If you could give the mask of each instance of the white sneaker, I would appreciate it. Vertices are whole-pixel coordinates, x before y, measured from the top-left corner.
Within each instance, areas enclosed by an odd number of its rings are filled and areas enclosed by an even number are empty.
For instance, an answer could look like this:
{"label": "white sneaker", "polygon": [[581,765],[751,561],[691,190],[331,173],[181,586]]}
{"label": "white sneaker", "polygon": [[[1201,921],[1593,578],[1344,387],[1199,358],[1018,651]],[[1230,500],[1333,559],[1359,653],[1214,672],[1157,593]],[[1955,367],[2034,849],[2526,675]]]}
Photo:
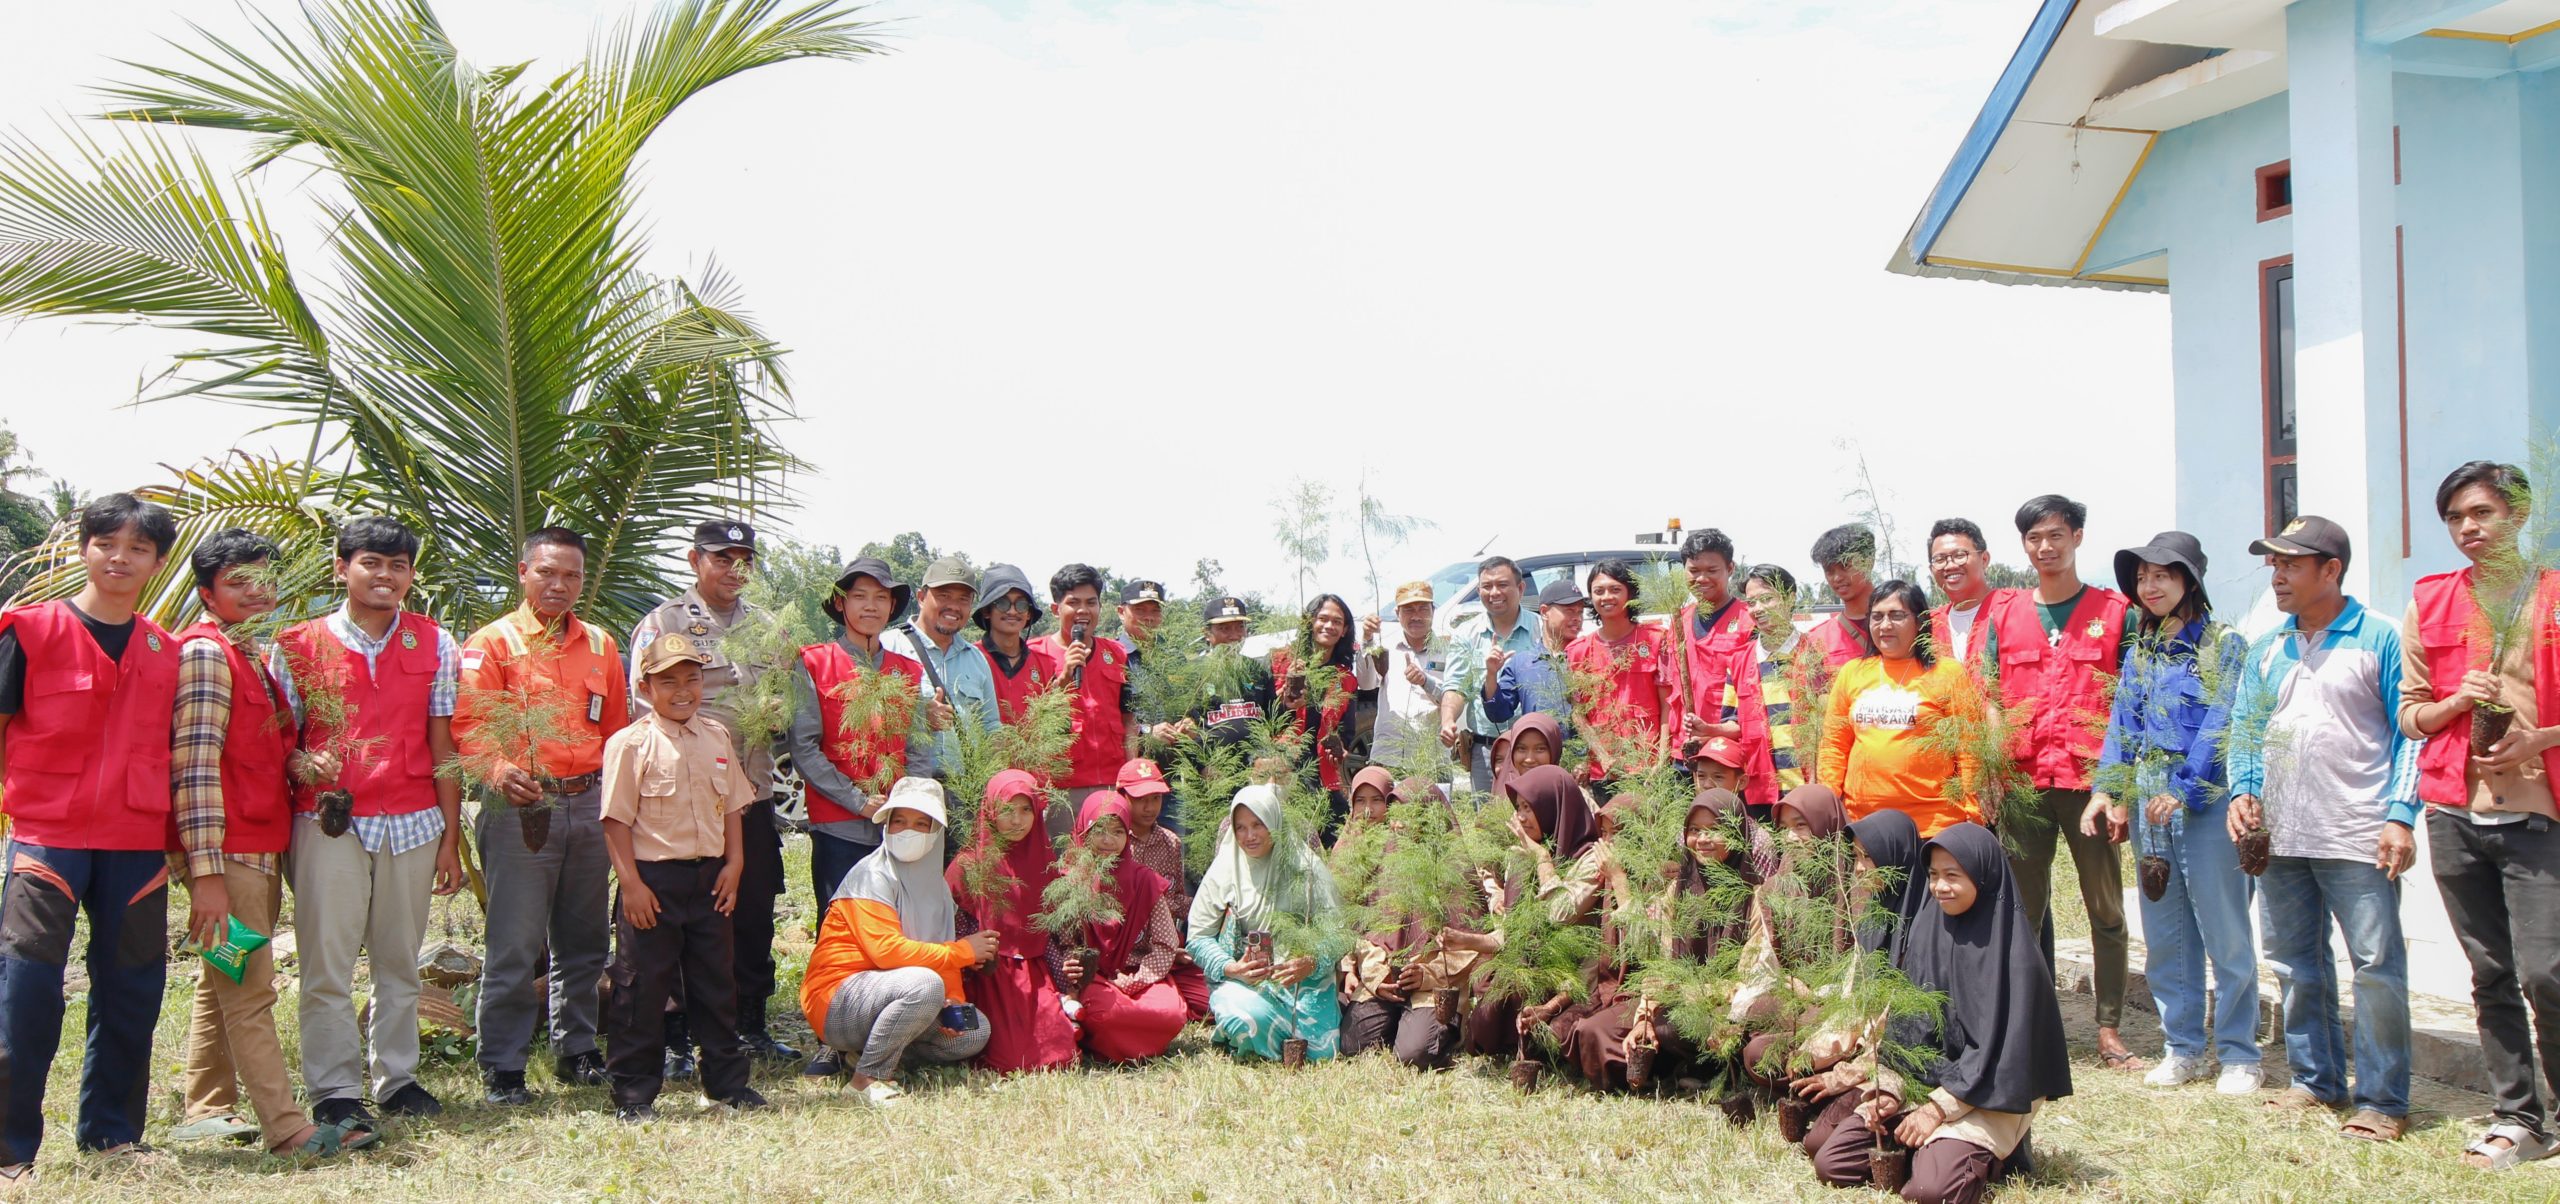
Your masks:
{"label": "white sneaker", "polygon": [[2149,1086],[2161,1088],[2176,1087],[2202,1078],[2206,1070],[2199,1059],[2171,1053],[2164,1055],[2161,1061],[2145,1074],[2143,1081]]}
{"label": "white sneaker", "polygon": [[863,1089],[863,1094],[871,1105],[886,1107],[892,1105],[905,1093],[893,1082],[879,1079]]}
{"label": "white sneaker", "polygon": [[2263,1086],[2264,1078],[2263,1067],[2257,1064],[2224,1066],[2217,1080],[2216,1089],[2218,1093],[2228,1095],[2245,1095],[2255,1093]]}

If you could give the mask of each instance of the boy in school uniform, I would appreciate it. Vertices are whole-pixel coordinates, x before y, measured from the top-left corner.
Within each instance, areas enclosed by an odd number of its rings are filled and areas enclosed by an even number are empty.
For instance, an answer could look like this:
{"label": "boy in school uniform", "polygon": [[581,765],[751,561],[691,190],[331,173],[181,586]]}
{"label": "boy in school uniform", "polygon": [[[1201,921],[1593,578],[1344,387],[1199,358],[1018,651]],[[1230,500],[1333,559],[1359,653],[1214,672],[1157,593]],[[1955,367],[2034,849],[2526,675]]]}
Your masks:
{"label": "boy in school uniform", "polygon": [[84,507],[78,522],[85,583],[75,598],[0,611],[0,805],[10,822],[5,886],[0,886],[0,1193],[29,1179],[42,1136],[44,1094],[61,1036],[66,968],[79,915],[87,913],[88,1035],[77,1108],[76,1143],[83,1152],[140,1151],[152,1043],[164,993],[172,732],[181,654],[175,638],[136,610],[178,534],[169,511],[128,494],[113,494]]}
{"label": "boy in school uniform", "polygon": [[648,716],[609,737],[603,754],[601,811],[605,842],[619,888],[612,981],[609,1070],[617,1118],[634,1122],[650,1119],[664,1080],[666,1003],[681,978],[684,1012],[700,1045],[699,1076],[705,1098],[740,1109],[762,1108],[767,1101],[748,1085],[749,1064],[738,1035],[731,921],[744,865],[743,812],[758,799],[724,726],[702,712],[703,671],[712,659],[687,636],[661,634],[641,653],[639,687],[648,704]]}

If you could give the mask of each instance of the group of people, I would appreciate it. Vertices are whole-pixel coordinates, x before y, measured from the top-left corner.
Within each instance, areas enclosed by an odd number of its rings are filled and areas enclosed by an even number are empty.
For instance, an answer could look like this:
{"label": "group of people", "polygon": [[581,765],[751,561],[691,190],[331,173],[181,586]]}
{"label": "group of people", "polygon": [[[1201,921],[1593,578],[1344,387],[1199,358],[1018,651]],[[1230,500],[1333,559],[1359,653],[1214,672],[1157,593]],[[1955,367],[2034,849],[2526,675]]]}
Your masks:
{"label": "group of people", "polygon": [[[1478,566],[1479,624],[1444,635],[1428,583],[1399,588],[1391,626],[1320,596],[1289,647],[1169,714],[1144,689],[1169,599],[1159,582],[1132,580],[1115,597],[1122,638],[1104,638],[1102,575],[1071,563],[1036,591],[1019,568],[938,561],[912,584],[872,557],[845,564],[823,602],[836,630],[780,665],[733,658],[725,636],[763,618],[745,599],[757,538],[746,522],[703,523],[688,553],[694,583],[620,640],[582,620],[583,540],[549,527],[524,542],[519,608],[460,641],[406,605],[420,541],[391,518],[354,518],[336,533],[334,611],[278,626],[274,544],[245,529],[207,537],[189,559],[202,621],[173,636],[136,610],[177,536],[168,512],[126,494],[96,500],[78,518],[86,581],[76,597],[0,611],[0,800],[12,837],[0,915],[0,1179],[30,1173],[75,923],[87,915],[91,1027],[75,1137],[84,1151],[137,1151],[165,966],[168,875],[188,886],[188,948],[247,951],[237,975],[210,961],[194,994],[178,1140],[232,1138],[320,1158],[378,1143],[376,1113],[432,1116],[442,1105],[418,1080],[417,966],[433,897],[463,889],[464,794],[486,891],[487,949],[475,1025],[486,1100],[526,1104],[531,1045],[546,1025],[556,1082],[609,1086],[619,1116],[646,1119],[668,1079],[695,1078],[714,1104],[758,1108],[751,1061],[800,1061],[767,1024],[781,865],[776,756],[787,755],[805,806],[818,925],[798,1004],[821,1047],[805,1066],[889,1105],[919,1060],[1019,1071],[1155,1057],[1193,1020],[1240,1056],[1306,1061],[1378,1048],[1417,1068],[1544,1047],[1595,1088],[1628,1089],[1712,1060],[1667,1031],[1660,1004],[1601,957],[1585,989],[1526,999],[1483,982],[1514,906],[1585,925],[1739,882],[1751,905],[1666,940],[1665,956],[1703,961],[1739,942],[1782,962],[1766,891],[1817,882],[1863,920],[1843,934],[1946,1002],[1925,1032],[1865,1030],[1731,1067],[1819,1107],[1803,1142],[1825,1182],[1861,1183],[1880,1139],[1912,1148],[1907,1198],[1969,1200],[2023,1160],[2033,1115],[2071,1090],[2051,969],[2052,858],[2070,849],[2094,940],[2099,1059],[2165,1089],[2210,1076],[2229,1095],[2260,1090],[2252,905],[2281,985],[2289,1085],[2269,1107],[2348,1110],[2346,1136],[2390,1141],[2405,1130],[2411,1056],[2398,892],[2423,812],[2437,881],[2469,958],[2498,1117],[2464,1159],[2497,1170],[2553,1152],[2533,1058],[2560,1055],[2560,947],[2524,918],[2552,896],[2558,732],[2538,724],[2560,682],[2560,591],[2515,545],[2530,497],[2518,469],[2481,460],[2446,478],[2436,505],[2470,570],[2423,579],[2396,626],[2345,595],[2346,533],[2308,516],[2257,542],[2286,622],[2250,641],[2214,617],[2200,542],[2174,531],[2113,556],[2116,590],[2080,578],[2083,506],[2055,494],[2030,499],[2014,519],[2036,585],[1993,590],[1983,529],[1952,518],[1930,530],[1928,580],[1875,580],[1875,536],[1855,523],[1824,533],[1810,554],[1841,610],[1800,627],[1795,578],[1701,529],[1679,548],[1691,599],[1659,624],[1640,615],[1637,566],[1613,560],[1535,595],[1505,557]],[[1327,850],[1301,833],[1269,776],[1215,799],[1216,830],[1179,831],[1166,769],[1277,719],[1304,734],[1310,785],[1333,798],[1334,856],[1401,807],[1507,807],[1516,849],[1462,920],[1365,934],[1345,948],[1286,936],[1342,905]],[[1621,785],[1671,765],[1695,786],[1669,900],[1629,899],[1612,841],[1637,801]],[[1053,768],[995,773],[973,799],[947,794],[969,726],[1019,724],[1045,693],[1067,694],[1069,743]],[[2148,974],[2167,1048],[2147,1063],[2120,1034],[2129,952],[2118,844],[2138,851]],[[298,938],[302,1108],[276,1037],[271,936],[289,883]],[[790,674],[789,719],[767,748],[737,715],[763,674]],[[1250,611],[1224,596],[1203,608],[1204,643],[1234,651]],[[2337,1019],[2331,925],[2354,966],[2354,1047]],[[1101,903],[1061,932],[1051,889],[1077,873]],[[371,1021],[361,1032],[350,988],[359,956],[371,962]],[[918,705],[882,713],[865,689],[896,678]],[[959,809],[975,816],[966,849],[947,839]],[[1213,843],[1204,871],[1185,862],[1186,839]],[[1887,1045],[1935,1055],[1888,1066]]]}

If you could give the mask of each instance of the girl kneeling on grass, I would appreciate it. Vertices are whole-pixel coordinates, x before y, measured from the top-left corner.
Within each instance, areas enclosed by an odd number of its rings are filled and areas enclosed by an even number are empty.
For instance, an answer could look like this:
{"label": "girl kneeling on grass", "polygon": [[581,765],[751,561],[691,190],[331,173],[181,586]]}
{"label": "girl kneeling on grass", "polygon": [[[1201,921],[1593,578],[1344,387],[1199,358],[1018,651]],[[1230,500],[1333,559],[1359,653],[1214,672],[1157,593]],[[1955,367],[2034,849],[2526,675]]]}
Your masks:
{"label": "girl kneeling on grass", "polygon": [[2046,1102],[2071,1094],[2067,1048],[2050,970],[2020,905],[2005,850],[1997,836],[1978,824],[1951,825],[1927,844],[1929,901],[1920,908],[1900,950],[1900,968],[1915,986],[1947,996],[1943,1016],[1932,1031],[1900,1034],[1922,1054],[1916,1077],[1934,1086],[1926,1102],[1906,1112],[1899,1091],[1881,1089],[1839,1119],[1815,1159],[1818,1176],[1836,1187],[1868,1182],[1868,1153],[1878,1129],[1889,1125],[1896,1141],[1912,1150],[1905,1200],[1972,1204],[1992,1181],[2024,1166],[2033,1114]]}
{"label": "girl kneeling on grass", "polygon": [[997,940],[995,959],[965,976],[970,998],[986,1020],[987,1040],[978,1064],[995,1072],[1057,1069],[1072,1065],[1077,1059],[1077,1033],[1065,1010],[1050,934],[1035,925],[1046,888],[1056,877],[1051,847],[1041,822],[1048,795],[1034,775],[1020,769],[995,773],[985,790],[985,817],[974,846],[947,866],[943,876],[959,907],[959,931],[992,930]]}
{"label": "girl kneeling on grass", "polygon": [[1168,886],[1160,875],[1127,855],[1131,808],[1117,792],[1101,791],[1086,798],[1073,830],[1073,842],[1111,860],[1111,876],[1107,888],[1120,905],[1120,920],[1088,923],[1086,931],[1096,955],[1091,982],[1083,981],[1084,966],[1072,962],[1064,968],[1065,980],[1081,1002],[1082,1045],[1096,1057],[1110,1062],[1133,1062],[1157,1056],[1167,1048],[1186,1023],[1185,1001],[1170,976],[1183,944],[1168,902]]}
{"label": "girl kneeling on grass", "polygon": [[889,1104],[903,1093],[894,1081],[905,1061],[961,1062],[979,1053],[989,1040],[985,1022],[965,1002],[961,971],[994,959],[997,934],[986,930],[955,940],[956,906],[939,868],[946,814],[940,785],[928,779],[899,778],[878,812],[884,843],[849,869],[832,896],[804,976],[800,1005],[812,1029],[828,1047],[854,1058],[852,1082],[873,1104]]}
{"label": "girl kneeling on grass", "polygon": [[[1513,805],[1512,833],[1534,860],[1534,881],[1513,880],[1502,883],[1497,914],[1530,898],[1547,907],[1555,923],[1598,922],[1593,915],[1608,875],[1609,863],[1596,810],[1574,774],[1550,762],[1530,766],[1500,787]],[[1548,1023],[1566,1008],[1571,1000],[1562,994],[1525,1007],[1519,999],[1491,998],[1479,1003],[1467,1017],[1465,1047],[1469,1052],[1506,1057],[1517,1054],[1524,1026]],[[1451,927],[1442,933],[1443,946],[1491,957],[1504,948],[1500,931],[1472,932]]]}
{"label": "girl kneeling on grass", "polygon": [[1237,793],[1217,851],[1195,897],[1190,917],[1188,951],[1212,985],[1210,1004],[1216,1028],[1215,1040],[1245,1057],[1279,1058],[1286,1040],[1303,1040],[1307,1060],[1333,1057],[1339,1044],[1340,1012],[1331,974],[1318,974],[1317,959],[1303,954],[1278,961],[1270,946],[1274,923],[1286,917],[1310,923],[1339,908],[1332,879],[1321,858],[1298,836],[1283,837],[1281,795],[1276,787],[1256,784]]}

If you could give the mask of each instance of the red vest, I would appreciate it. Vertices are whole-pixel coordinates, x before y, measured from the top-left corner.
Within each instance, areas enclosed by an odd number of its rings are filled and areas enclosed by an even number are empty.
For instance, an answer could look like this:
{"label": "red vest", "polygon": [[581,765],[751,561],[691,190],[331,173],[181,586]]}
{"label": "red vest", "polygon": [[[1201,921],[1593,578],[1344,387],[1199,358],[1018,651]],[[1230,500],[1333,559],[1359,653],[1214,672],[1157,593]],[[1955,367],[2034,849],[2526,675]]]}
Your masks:
{"label": "red vest", "polygon": [[[352,796],[354,816],[406,815],[438,805],[434,764],[426,733],[437,668],[441,628],[424,616],[402,611],[373,666],[330,631],[328,618],[309,619],[279,635],[287,667],[305,704],[300,746],[313,752],[336,752],[342,767],[333,781],[293,785],[293,807],[300,812],[314,811],[318,793],[342,788]],[[349,725],[343,734],[312,715],[312,690],[324,679],[343,694]]]}
{"label": "red vest", "polygon": [[2090,771],[2103,745],[2103,733],[2112,708],[2112,682],[2122,663],[2122,635],[2128,600],[2112,590],[2087,586],[2054,642],[2042,625],[2041,608],[2031,590],[2019,590],[1984,603],[1990,610],[1976,621],[1995,623],[2003,707],[2013,710],[2032,702],[2014,743],[2013,755],[2038,789],[2088,790]]}
{"label": "red vest", "polygon": [[11,835],[30,844],[52,848],[135,851],[173,848],[171,770],[173,713],[179,674],[178,644],[151,619],[138,615],[121,661],[110,661],[69,604],[58,601],[0,612],[0,631],[14,631],[27,668],[21,711],[9,721],[0,769],[0,805],[12,822]]}
{"label": "red vest", "polygon": [[1610,763],[1608,743],[1617,743],[1620,752],[1646,756],[1646,762],[1625,767],[1640,773],[1651,760],[1665,722],[1661,689],[1665,674],[1677,674],[1668,651],[1669,633],[1660,627],[1638,622],[1629,638],[1614,646],[1595,630],[1581,635],[1566,648],[1568,670],[1607,679],[1595,697],[1575,700],[1588,708],[1588,724],[1608,733],[1614,740],[1592,740],[1589,778],[1600,781],[1618,768]]}
{"label": "red vest", "polygon": [[987,657],[995,687],[999,721],[1007,725],[1019,722],[1029,699],[1046,688],[1056,675],[1055,667],[1046,659],[1037,643],[1026,641],[1024,656],[1017,673],[1007,675],[992,645],[981,641],[981,647]]}
{"label": "red vest", "polygon": [[1939,606],[1930,611],[1931,632],[1934,651],[1938,657],[1958,660],[1970,669],[1978,669],[1977,655],[1994,616],[2008,595],[2019,591],[2009,589],[1992,589],[1976,607],[1974,623],[1967,631],[1966,647],[1955,647],[1948,621],[1953,604]]}
{"label": "red vest", "polygon": [[[811,675],[818,702],[824,753],[831,764],[867,791],[879,795],[902,772],[911,721],[890,724],[886,715],[876,717],[868,734],[847,733],[844,729],[845,689],[863,670],[841,643],[832,641],[801,648],[802,663]],[[804,783],[804,802],[811,824],[865,819]],[[924,672],[918,662],[883,648],[879,670],[917,684],[920,699]]]}
{"label": "red vest", "polygon": [[201,621],[179,634],[181,645],[199,640],[209,640],[222,652],[230,672],[230,705],[219,770],[225,813],[223,852],[238,854],[280,853],[288,849],[292,800],[287,778],[287,764],[297,738],[289,716],[279,714],[279,700],[266,669],[245,653],[211,621]]}
{"label": "red vest", "polygon": [[[2412,593],[2433,696],[2439,700],[2455,694],[2466,671],[2487,667],[2488,649],[2474,647],[2490,634],[2474,600],[2474,569],[2428,576],[2417,582]],[[2426,803],[2460,808],[2470,806],[2467,782],[2471,713],[2468,709],[2456,713],[2448,725],[2427,739],[2419,755],[2419,798]],[[2544,572],[2533,605],[2534,636],[2532,662],[2538,719],[2547,724],[2560,714],[2560,638],[2555,638],[2555,606],[2560,606],[2560,573]],[[2546,780],[2560,784],[2560,748],[2543,753]]]}
{"label": "red vest", "polygon": [[[1068,789],[1114,785],[1119,768],[1126,762],[1127,715],[1122,708],[1122,696],[1127,677],[1126,653],[1115,641],[1098,638],[1082,668],[1081,689],[1074,698],[1073,729],[1075,739],[1070,751],[1070,768],[1060,787]],[[1057,634],[1042,637],[1035,643],[1054,672],[1063,673],[1065,646]]]}
{"label": "red vest", "polygon": [[1833,674],[1852,660],[1875,654],[1871,641],[1843,612],[1833,615],[1811,629],[1805,637],[1823,651],[1826,675]]}
{"label": "red vest", "polygon": [[1721,721],[1725,694],[1729,688],[1736,700],[1736,719],[1742,729],[1739,740],[1746,752],[1744,797],[1747,802],[1772,805],[1777,797],[1769,727],[1762,690],[1755,670],[1758,632],[1748,606],[1737,597],[1729,600],[1705,638],[1695,637],[1698,603],[1687,604],[1672,618],[1677,640],[1688,665],[1688,712],[1709,723]]}

